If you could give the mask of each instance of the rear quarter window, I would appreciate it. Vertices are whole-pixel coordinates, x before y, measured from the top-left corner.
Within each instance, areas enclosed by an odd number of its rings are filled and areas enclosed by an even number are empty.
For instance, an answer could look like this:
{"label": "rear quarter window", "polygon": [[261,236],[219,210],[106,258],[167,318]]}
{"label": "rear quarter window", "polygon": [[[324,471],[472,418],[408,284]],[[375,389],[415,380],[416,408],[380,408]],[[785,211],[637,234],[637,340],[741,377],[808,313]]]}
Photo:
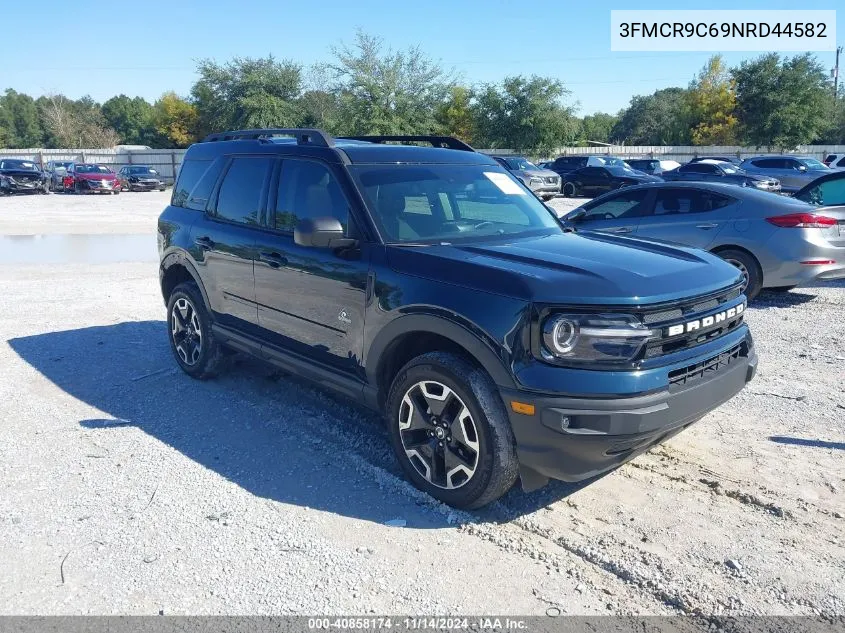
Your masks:
{"label": "rear quarter window", "polygon": [[184,160],[180,168],[173,190],[171,205],[179,207],[188,207],[188,202],[192,192],[195,188],[204,174],[212,164],[212,160]]}

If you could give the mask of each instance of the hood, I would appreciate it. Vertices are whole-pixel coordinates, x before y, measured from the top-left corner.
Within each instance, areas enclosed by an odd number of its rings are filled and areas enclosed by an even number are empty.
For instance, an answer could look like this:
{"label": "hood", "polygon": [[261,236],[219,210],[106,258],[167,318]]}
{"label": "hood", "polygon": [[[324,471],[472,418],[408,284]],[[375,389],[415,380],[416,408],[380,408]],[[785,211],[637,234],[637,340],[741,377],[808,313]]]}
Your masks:
{"label": "hood", "polygon": [[646,305],[714,292],[741,280],[736,268],[707,252],[659,242],[584,231],[462,245],[436,245],[415,248],[387,247],[390,266],[398,272],[442,281],[455,285],[536,302],[587,305]]}
{"label": "hood", "polygon": [[93,180],[97,181],[106,180],[115,180],[117,176],[113,173],[79,173],[74,175],[75,178],[79,180]]}

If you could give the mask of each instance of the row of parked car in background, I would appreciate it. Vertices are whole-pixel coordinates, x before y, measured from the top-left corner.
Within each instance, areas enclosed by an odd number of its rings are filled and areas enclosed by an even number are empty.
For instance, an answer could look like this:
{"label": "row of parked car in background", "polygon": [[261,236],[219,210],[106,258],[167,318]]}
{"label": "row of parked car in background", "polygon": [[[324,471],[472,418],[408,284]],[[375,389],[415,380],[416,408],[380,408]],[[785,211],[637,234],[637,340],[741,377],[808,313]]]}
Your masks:
{"label": "row of parked car in background", "polygon": [[107,165],[70,161],[50,161],[42,168],[37,161],[18,159],[0,159],[0,195],[8,195],[18,193],[39,193],[46,194],[52,192],[77,193],[106,193],[116,195],[123,191],[138,191],[165,190],[166,183],[157,170],[148,165],[131,165],[123,166],[116,172]]}

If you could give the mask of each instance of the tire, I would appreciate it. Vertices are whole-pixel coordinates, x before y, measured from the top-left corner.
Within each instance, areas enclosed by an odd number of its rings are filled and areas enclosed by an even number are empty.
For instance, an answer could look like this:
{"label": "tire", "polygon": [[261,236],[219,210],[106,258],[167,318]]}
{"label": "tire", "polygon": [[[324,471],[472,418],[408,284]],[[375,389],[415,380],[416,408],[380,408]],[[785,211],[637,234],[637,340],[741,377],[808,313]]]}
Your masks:
{"label": "tire", "polygon": [[[518,476],[518,465],[513,434],[504,405],[494,384],[486,372],[452,353],[432,352],[414,358],[400,370],[392,383],[386,409],[391,444],[404,473],[416,487],[448,505],[462,509],[478,509],[498,499],[512,487]],[[426,419],[414,417],[423,407],[443,417]]]}
{"label": "tire", "polygon": [[564,183],[562,190],[562,194],[566,197],[574,197],[577,193],[574,183]]}
{"label": "tire", "polygon": [[788,292],[797,287],[796,285],[791,285],[793,286],[788,286],[768,287],[764,289],[766,291],[779,293],[783,293]]}
{"label": "tire", "polygon": [[215,339],[211,328],[212,322],[196,282],[185,282],[176,286],[168,299],[167,310],[168,337],[174,357],[182,370],[191,377],[203,380],[214,377],[221,371],[225,356],[220,345]]}
{"label": "tire", "polygon": [[719,257],[738,268],[744,273],[746,280],[746,284],[743,290],[749,301],[755,298],[759,293],[761,289],[763,277],[759,264],[753,256],[744,251],[733,249],[725,249],[716,253]]}

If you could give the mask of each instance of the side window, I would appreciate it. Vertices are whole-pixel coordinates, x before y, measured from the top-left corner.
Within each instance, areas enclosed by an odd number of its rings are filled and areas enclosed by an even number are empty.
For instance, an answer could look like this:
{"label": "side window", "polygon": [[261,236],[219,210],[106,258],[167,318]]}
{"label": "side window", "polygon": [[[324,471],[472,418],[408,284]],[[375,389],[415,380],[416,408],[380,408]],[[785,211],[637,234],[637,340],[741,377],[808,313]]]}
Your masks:
{"label": "side window", "polygon": [[599,220],[609,220],[638,217],[643,214],[643,205],[648,193],[647,189],[622,193],[598,204],[588,209],[586,214],[580,218],[579,222],[585,222]]}
{"label": "side window", "polygon": [[825,181],[811,187],[798,198],[804,201],[816,205],[822,206],[845,205],[845,178],[838,178]]}
{"label": "side window", "polygon": [[[186,160],[181,164],[173,191],[171,205],[179,207],[185,207],[191,192],[199,181],[202,176],[211,163],[210,161]],[[68,171],[72,171],[74,167],[69,167]]]}
{"label": "side window", "polygon": [[767,169],[782,169],[787,167],[784,160],[776,158],[767,158],[763,159],[759,159],[752,162],[757,167]]}
{"label": "side window", "polygon": [[834,166],[837,167],[845,167],[845,156],[837,161]]}
{"label": "side window", "polygon": [[273,161],[268,157],[241,157],[233,159],[223,179],[217,199],[215,214],[217,218],[244,224],[255,225],[259,224],[259,216],[264,185]]}
{"label": "side window", "polygon": [[794,159],[784,159],[787,168],[792,170],[799,171],[802,164],[798,161]]}
{"label": "side window", "polygon": [[657,216],[666,215],[710,212],[728,205],[733,201],[730,197],[706,191],[686,189],[665,189],[658,191],[655,202],[653,214]]}
{"label": "side window", "polygon": [[337,218],[346,231],[348,223],[349,210],[347,202],[338,183],[327,167],[320,163],[312,161],[289,159],[285,159],[282,164],[277,193],[276,208],[274,212],[273,225],[278,230],[293,232],[298,222],[303,219],[321,217],[332,217]]}

